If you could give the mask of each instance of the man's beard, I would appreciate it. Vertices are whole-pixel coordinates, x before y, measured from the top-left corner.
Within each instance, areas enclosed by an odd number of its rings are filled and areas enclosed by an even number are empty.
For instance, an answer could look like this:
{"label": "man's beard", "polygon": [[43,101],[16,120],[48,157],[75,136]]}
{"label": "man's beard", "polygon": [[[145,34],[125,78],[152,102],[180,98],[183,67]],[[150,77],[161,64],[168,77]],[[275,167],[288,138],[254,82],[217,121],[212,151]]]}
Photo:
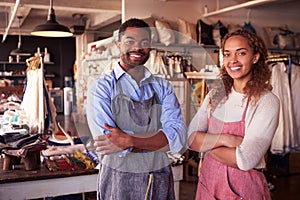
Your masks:
{"label": "man's beard", "polygon": [[[148,56],[145,52],[141,51],[128,51],[130,52],[123,53],[121,56],[124,63],[125,64],[130,68],[133,68],[137,66],[144,65],[147,61],[148,60],[150,55],[148,53]],[[131,57],[130,54],[132,53],[136,53],[141,55],[141,59],[139,60],[134,60],[134,61],[129,57]]]}

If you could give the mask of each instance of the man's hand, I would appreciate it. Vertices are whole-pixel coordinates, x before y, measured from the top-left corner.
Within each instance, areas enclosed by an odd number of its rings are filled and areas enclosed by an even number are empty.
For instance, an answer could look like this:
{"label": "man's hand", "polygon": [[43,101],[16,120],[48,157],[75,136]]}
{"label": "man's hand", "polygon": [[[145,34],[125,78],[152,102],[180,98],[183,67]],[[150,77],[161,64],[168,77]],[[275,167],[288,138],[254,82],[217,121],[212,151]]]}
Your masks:
{"label": "man's hand", "polygon": [[100,151],[98,152],[102,155],[105,155],[114,153],[122,151],[130,147],[131,140],[131,136],[125,133],[118,128],[115,128],[110,126],[106,124],[104,124],[104,127],[111,133],[104,135],[99,136],[95,138],[94,139],[94,146],[96,147],[96,151]]}

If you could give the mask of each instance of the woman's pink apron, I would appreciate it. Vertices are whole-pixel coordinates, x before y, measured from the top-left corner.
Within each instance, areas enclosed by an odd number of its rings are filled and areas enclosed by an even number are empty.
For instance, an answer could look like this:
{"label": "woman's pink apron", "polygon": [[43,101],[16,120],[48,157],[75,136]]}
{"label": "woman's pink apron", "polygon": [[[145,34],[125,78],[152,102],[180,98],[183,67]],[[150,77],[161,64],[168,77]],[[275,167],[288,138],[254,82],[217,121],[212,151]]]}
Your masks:
{"label": "woman's pink apron", "polygon": [[[222,200],[235,199],[258,200],[267,199],[267,200],[271,199],[269,190],[267,182],[263,173],[257,170],[251,169],[253,170],[245,171],[239,169],[230,167],[217,161],[208,153],[207,153],[204,159],[200,170],[200,174],[197,187],[196,200],[209,200],[218,199]],[[245,120],[246,112],[248,107],[248,103],[243,113],[242,120],[235,122],[224,122],[215,118],[212,115],[209,120],[209,133],[221,133],[227,133],[240,136],[245,136]]]}

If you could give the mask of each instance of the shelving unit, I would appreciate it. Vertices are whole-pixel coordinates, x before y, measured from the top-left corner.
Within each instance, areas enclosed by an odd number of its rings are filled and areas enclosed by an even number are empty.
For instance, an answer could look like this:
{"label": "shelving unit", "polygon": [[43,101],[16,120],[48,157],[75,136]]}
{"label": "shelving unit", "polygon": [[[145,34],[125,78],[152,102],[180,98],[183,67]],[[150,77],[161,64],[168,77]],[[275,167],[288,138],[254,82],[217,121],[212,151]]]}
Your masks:
{"label": "shelving unit", "polygon": [[4,71],[11,69],[9,70],[13,70],[19,68],[23,66],[25,69],[26,67],[26,62],[14,62],[0,61],[0,66],[2,66],[1,71],[2,72],[6,72]]}
{"label": "shelving unit", "polygon": [[9,79],[11,87],[16,86],[20,86],[24,85],[24,80],[26,76],[26,63],[24,62],[12,62],[0,61],[0,79]]}
{"label": "shelving unit", "polygon": [[172,44],[168,46],[164,46],[166,45],[159,43],[155,43],[151,45],[153,49],[159,50],[167,52],[177,53],[179,55],[186,56],[190,56],[192,60],[191,61],[194,67],[196,67],[200,72],[200,69],[205,67],[205,64],[218,64],[218,59],[219,47],[215,45],[206,45],[202,46],[198,44],[194,43],[190,44]]}
{"label": "shelving unit", "polygon": [[[26,71],[27,65],[26,67],[26,62],[14,62],[0,61],[0,78],[4,78],[12,80],[24,79],[26,76]],[[52,74],[46,74],[46,77],[52,78],[56,76]],[[48,62],[43,64],[47,65],[52,65],[55,63],[51,62]],[[18,85],[20,84],[15,84]],[[46,69],[45,71],[47,71]]]}
{"label": "shelving unit", "polygon": [[[0,80],[3,79],[9,80],[10,83],[4,83],[0,85],[0,98],[5,98],[13,94],[17,95],[20,99],[22,97],[24,86],[26,75],[26,71],[27,67],[26,62],[14,62],[0,61]],[[50,79],[55,77],[55,75],[53,74],[47,74],[46,72],[45,78],[46,78]],[[44,63],[46,67],[47,66],[54,65],[54,63],[52,62],[47,62],[49,63]],[[47,69],[44,70],[47,72]]]}

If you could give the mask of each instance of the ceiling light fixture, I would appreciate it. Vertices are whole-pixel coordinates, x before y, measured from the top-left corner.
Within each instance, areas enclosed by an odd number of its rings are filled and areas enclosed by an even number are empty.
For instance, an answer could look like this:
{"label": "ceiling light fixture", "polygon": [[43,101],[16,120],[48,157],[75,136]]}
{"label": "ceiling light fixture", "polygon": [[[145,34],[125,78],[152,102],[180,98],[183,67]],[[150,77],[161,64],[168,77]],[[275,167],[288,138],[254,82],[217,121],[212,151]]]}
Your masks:
{"label": "ceiling light fixture", "polygon": [[37,36],[50,37],[69,37],[73,35],[70,31],[69,28],[63,25],[59,24],[56,20],[55,13],[53,7],[53,0],[50,0],[50,6],[48,15],[46,23],[36,26],[32,32],[31,31],[31,35]]}
{"label": "ceiling light fixture", "polygon": [[18,47],[10,52],[10,55],[26,56],[30,56],[31,54],[22,50],[21,45],[21,33],[20,26],[20,22],[23,17],[21,16],[17,16],[19,25],[18,27],[19,31],[18,29],[19,33],[18,34],[19,38],[18,43]]}

